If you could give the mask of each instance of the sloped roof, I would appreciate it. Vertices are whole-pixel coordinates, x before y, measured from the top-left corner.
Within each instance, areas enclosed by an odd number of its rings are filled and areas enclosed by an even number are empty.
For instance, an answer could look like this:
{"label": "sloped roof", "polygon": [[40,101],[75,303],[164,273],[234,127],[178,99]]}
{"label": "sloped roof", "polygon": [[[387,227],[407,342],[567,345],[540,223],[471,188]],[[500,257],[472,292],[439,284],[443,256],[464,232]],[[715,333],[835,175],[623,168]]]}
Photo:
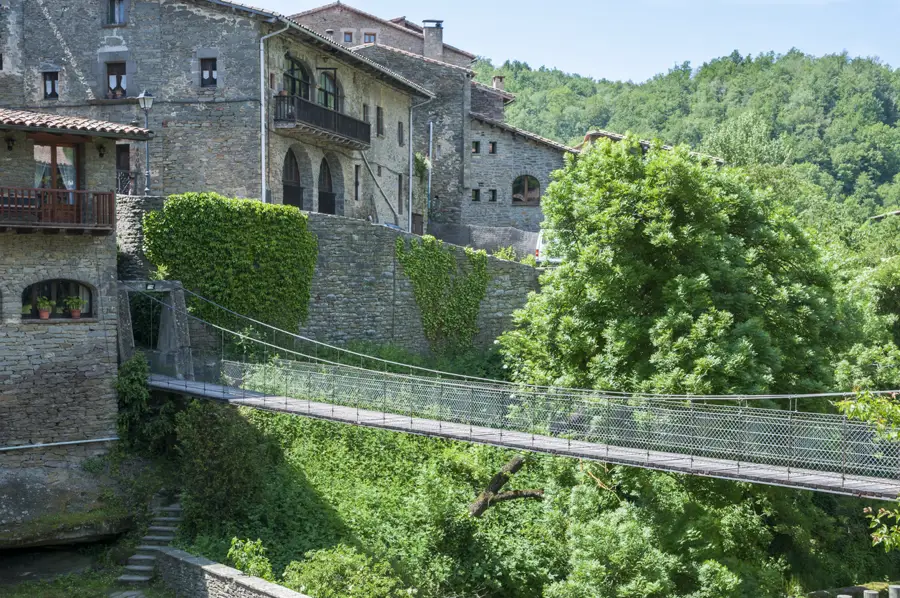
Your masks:
{"label": "sloped roof", "polygon": [[540,136],[532,132],[518,128],[503,122],[492,119],[482,114],[470,112],[470,116],[474,119],[486,124],[499,128],[541,144],[551,147],[560,151],[577,154],[579,150]]}
{"label": "sloped roof", "polygon": [[350,48],[352,51],[357,52],[362,49],[373,47],[382,48],[397,53],[422,60],[426,62],[462,71],[472,76],[476,75],[472,69],[471,69],[424,56],[416,53],[394,47],[376,43],[368,43],[355,46]]}
{"label": "sloped roof", "polygon": [[[575,147],[580,151],[588,143],[598,138],[605,138],[617,142],[625,139],[626,135],[598,129],[589,131],[585,136],[583,141]],[[695,157],[709,159],[720,165],[725,165],[725,160],[719,157],[692,151],[689,154]],[[638,140],[642,147],[646,150],[652,146],[652,142],[647,140]],[[670,145],[661,145],[662,150],[670,150],[675,149]]]}
{"label": "sloped roof", "polygon": [[[338,7],[354,12],[360,15],[380,22],[411,35],[424,39],[424,33],[412,30],[411,28],[397,22],[402,18],[402,22],[407,22],[404,16],[395,20],[387,20],[338,1],[292,15],[290,19],[294,19]],[[475,60],[477,56],[446,43],[443,46],[455,52]]]}
{"label": "sloped roof", "polygon": [[308,41],[333,53],[350,62],[355,62],[358,66],[376,77],[408,92],[424,97],[430,98],[435,97],[428,90],[362,55],[356,54],[346,47],[304,25],[296,22],[285,16],[273,11],[259,8],[231,0],[197,0],[224,7],[249,13],[279,22],[290,27],[296,32],[306,37]]}
{"label": "sloped roof", "polygon": [[507,91],[498,89],[488,85],[473,80],[472,85],[496,94],[503,97],[505,105],[511,103],[515,101],[516,97],[515,95]]}
{"label": "sloped roof", "polygon": [[152,131],[139,127],[85,118],[0,108],[0,129],[11,129],[35,132],[68,133],[79,133],[95,136],[113,138],[141,140],[150,139],[153,135]]}

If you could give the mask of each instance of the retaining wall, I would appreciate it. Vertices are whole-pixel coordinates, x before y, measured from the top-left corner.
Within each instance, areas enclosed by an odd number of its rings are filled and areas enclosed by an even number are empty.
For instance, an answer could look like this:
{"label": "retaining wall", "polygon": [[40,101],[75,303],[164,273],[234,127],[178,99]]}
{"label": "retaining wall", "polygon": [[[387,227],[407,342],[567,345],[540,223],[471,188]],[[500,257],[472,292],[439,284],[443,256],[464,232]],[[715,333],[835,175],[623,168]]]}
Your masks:
{"label": "retaining wall", "polygon": [[210,598],[310,598],[305,595],[256,577],[248,576],[233,568],[169,547],[159,547],[157,557],[157,572],[166,587],[179,596],[186,596]]}

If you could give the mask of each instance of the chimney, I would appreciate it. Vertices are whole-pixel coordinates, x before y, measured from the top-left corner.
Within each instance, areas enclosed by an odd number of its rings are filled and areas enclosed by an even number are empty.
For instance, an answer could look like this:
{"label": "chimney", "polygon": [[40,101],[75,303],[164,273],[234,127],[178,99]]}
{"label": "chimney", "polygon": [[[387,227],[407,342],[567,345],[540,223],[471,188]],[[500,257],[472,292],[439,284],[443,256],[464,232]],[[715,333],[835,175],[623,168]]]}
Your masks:
{"label": "chimney", "polygon": [[426,58],[430,58],[438,60],[443,60],[443,33],[442,20],[423,20],[424,46],[424,50],[423,54]]}
{"label": "chimney", "polygon": [[505,87],[504,82],[505,77],[500,75],[495,75],[492,80],[493,88],[500,91],[504,91]]}

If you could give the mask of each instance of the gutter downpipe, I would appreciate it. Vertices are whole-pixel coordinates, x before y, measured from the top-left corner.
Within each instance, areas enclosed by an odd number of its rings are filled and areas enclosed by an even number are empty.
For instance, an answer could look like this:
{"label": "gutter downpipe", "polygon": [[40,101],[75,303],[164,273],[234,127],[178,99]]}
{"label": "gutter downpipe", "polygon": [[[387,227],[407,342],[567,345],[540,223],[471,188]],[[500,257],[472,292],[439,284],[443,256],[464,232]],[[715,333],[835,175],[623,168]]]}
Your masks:
{"label": "gutter downpipe", "polygon": [[289,23],[281,30],[262,36],[259,43],[260,69],[260,123],[261,145],[261,194],[260,199],[263,203],[267,203],[267,120],[266,82],[265,55],[265,41],[270,38],[274,37],[283,33],[290,29]]}
{"label": "gutter downpipe", "polygon": [[434,167],[433,146],[433,121],[429,121],[429,131],[428,154],[428,158],[431,166],[428,170],[428,174],[426,196],[426,214],[424,219],[426,223],[430,223],[432,186],[432,172]]}
{"label": "gutter downpipe", "polygon": [[[413,195],[414,163],[413,140],[413,110],[426,104],[436,99],[433,97],[419,104],[411,104],[409,111],[408,134],[409,157],[408,192],[408,226],[407,231],[412,234],[413,218]],[[423,222],[425,217],[423,214]]]}

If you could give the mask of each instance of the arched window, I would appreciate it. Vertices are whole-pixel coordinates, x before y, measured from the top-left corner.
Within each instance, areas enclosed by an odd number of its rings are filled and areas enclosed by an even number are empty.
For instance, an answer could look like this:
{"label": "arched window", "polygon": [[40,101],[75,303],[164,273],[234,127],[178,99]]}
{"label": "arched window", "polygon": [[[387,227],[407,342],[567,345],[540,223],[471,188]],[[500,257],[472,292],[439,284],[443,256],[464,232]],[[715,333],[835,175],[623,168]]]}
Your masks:
{"label": "arched window", "polygon": [[331,170],[327,160],[323,158],[320,167],[318,183],[319,193],[318,192],[319,206],[318,211],[321,213],[332,214],[336,214],[336,195],[334,192],[333,180]]}
{"label": "arched window", "polygon": [[521,175],[514,180],[512,190],[512,202],[518,204],[539,204],[541,195],[540,183],[536,178],[530,175]]}
{"label": "arched window", "polygon": [[283,182],[287,184],[301,184],[300,171],[299,163],[293,150],[289,149],[285,157],[283,171]]}
{"label": "arched window", "polygon": [[321,71],[319,78],[319,82],[318,103],[321,105],[336,111],[341,111],[339,87],[336,79],[336,75],[332,72],[326,71]]}
{"label": "arched window", "polygon": [[311,99],[310,94],[310,90],[312,78],[309,71],[303,62],[288,54],[285,56],[287,63],[287,70],[284,75],[284,89],[292,96],[297,96],[307,100]]}
{"label": "arched window", "polygon": [[333,182],[330,167],[326,159],[323,158],[320,166],[319,181],[319,191],[331,193],[333,190]]}
{"label": "arched window", "polygon": [[90,288],[76,281],[58,279],[41,281],[26,288],[22,294],[22,319],[35,319],[42,318],[40,311],[49,312],[49,318],[67,318],[90,317],[95,316],[92,293]]}

